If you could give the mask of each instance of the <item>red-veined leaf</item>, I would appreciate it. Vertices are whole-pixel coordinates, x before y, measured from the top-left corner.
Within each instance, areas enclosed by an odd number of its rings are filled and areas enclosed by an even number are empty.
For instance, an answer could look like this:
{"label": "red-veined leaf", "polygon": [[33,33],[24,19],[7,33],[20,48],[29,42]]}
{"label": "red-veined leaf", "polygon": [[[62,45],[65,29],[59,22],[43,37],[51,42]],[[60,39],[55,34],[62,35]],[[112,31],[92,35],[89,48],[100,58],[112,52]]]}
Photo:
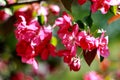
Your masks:
{"label": "red-veined leaf", "polygon": [[84,58],[88,65],[90,66],[96,55],[97,49],[93,49],[92,51],[84,50],[83,52]]}

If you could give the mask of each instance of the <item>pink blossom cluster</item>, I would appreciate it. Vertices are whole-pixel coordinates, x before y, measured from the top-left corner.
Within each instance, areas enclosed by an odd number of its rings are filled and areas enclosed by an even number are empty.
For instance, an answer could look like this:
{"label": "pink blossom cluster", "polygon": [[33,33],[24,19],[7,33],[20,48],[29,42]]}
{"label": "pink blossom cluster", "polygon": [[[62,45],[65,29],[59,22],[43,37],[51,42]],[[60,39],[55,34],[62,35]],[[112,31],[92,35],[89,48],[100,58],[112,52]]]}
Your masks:
{"label": "pink blossom cluster", "polygon": [[38,65],[36,60],[35,59],[36,56],[41,56],[41,59],[44,60],[48,59],[49,54],[50,55],[54,57],[55,55],[56,57],[56,49],[54,45],[52,43],[51,45],[52,31],[52,27],[49,25],[50,26],[40,25],[37,19],[33,19],[32,12],[32,10],[28,8],[23,8],[19,10],[15,12],[15,13],[17,20],[16,24],[15,25],[16,29],[15,31],[15,35],[18,41],[16,48],[17,54],[17,55],[21,57],[22,61],[22,62],[30,64],[32,64],[35,69],[38,69]]}
{"label": "pink blossom cluster", "polygon": [[[73,24],[72,25],[72,20],[70,16],[65,12],[64,11],[62,17],[58,18],[55,22],[55,25],[59,27],[59,29],[57,33],[62,42],[62,43],[65,47],[65,49],[63,50],[58,51],[58,55],[62,57],[64,57],[64,62],[68,64],[70,68],[70,70],[72,70],[76,71],[80,69],[80,59],[76,57],[78,57],[76,53],[77,53],[77,47],[79,47],[83,49],[84,50],[92,51],[93,49],[97,49],[97,53],[100,58],[100,56],[104,57],[108,57],[109,53],[108,46],[108,39],[107,35],[105,38],[105,31],[102,31],[102,33],[100,37],[96,38],[85,31],[80,30],[78,25],[77,23]],[[72,69],[71,67],[72,65]]]}
{"label": "pink blossom cluster", "polygon": [[[91,4],[92,2],[91,6],[91,10],[93,13],[97,11],[98,10],[99,10],[104,14],[106,14],[110,8],[110,6],[119,5],[120,4],[120,0],[90,0]],[[88,1],[86,0],[78,0],[78,2],[81,6],[82,5]]]}
{"label": "pink blossom cluster", "polygon": [[[49,14],[48,10],[49,12],[50,9],[53,14],[58,14],[60,8],[54,5],[49,5],[49,11],[48,8],[47,7],[43,7],[42,4],[37,6],[34,6],[38,4],[32,4],[32,8],[29,6],[21,9],[15,12],[15,15],[17,19],[17,21],[15,24],[16,29],[15,31],[15,35],[18,41],[16,48],[17,54],[17,55],[21,57],[22,61],[22,62],[30,64],[36,69],[38,69],[38,65],[36,59],[34,59],[38,56],[40,56],[42,60],[47,60],[49,56],[49,55],[54,57],[56,56],[63,57],[65,63],[67,63],[70,69],[70,70],[77,71],[81,68],[81,65],[79,56],[77,54],[77,49],[80,48],[84,51],[93,52],[91,51],[96,50],[98,57],[102,56],[103,57],[108,57],[109,53],[108,44],[108,38],[109,37],[105,36],[105,31],[103,31],[101,32],[101,36],[96,38],[90,34],[91,33],[80,29],[78,24],[74,22],[72,22],[72,19],[70,15],[65,12],[63,12],[62,17],[57,18],[54,25],[52,28],[47,22],[48,21],[47,17]],[[58,26],[59,28],[57,32],[57,34],[65,48],[57,51],[55,46],[51,43],[52,35],[52,31],[55,27],[54,26]],[[34,18],[32,12],[33,14],[33,7],[38,16],[40,15],[44,16],[44,20],[43,18],[44,23],[42,24],[40,24],[40,20],[37,20],[37,18]]]}
{"label": "pink blossom cluster", "polygon": [[49,54],[54,55],[55,53],[55,47],[51,44],[50,43],[51,38],[52,36],[51,27],[41,26],[39,24],[36,20],[32,20],[28,23],[26,23],[26,21],[24,17],[24,16],[21,15],[20,17],[21,21],[20,21],[15,24],[16,28],[15,33],[17,40],[18,38],[18,43],[16,49],[17,53],[18,53],[17,55],[22,57],[22,62],[28,63],[29,64],[33,64],[34,67],[37,68],[37,63],[35,59],[33,58],[36,56],[40,55],[43,60],[46,60],[47,59]]}

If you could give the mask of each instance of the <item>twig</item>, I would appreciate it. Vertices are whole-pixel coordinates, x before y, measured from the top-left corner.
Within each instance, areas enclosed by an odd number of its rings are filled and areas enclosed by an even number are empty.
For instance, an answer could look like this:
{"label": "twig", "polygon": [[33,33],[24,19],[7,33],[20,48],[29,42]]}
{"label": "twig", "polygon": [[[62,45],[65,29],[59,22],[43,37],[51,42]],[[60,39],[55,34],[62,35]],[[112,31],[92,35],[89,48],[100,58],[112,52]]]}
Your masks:
{"label": "twig", "polygon": [[11,8],[9,7],[19,5],[26,4],[37,3],[42,1],[46,1],[44,0],[36,0],[36,1],[24,2],[19,2],[12,4],[8,4],[4,6],[0,6],[0,9],[5,8]]}

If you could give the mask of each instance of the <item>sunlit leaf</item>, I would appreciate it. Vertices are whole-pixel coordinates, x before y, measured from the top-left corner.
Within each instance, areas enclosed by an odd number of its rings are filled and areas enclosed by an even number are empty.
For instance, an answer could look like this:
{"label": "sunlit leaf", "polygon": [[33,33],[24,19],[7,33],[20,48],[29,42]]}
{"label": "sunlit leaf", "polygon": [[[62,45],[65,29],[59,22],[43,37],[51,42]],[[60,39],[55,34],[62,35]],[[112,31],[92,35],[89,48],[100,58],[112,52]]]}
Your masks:
{"label": "sunlit leaf", "polygon": [[113,6],[112,5],[111,10],[116,16],[117,10],[118,7],[117,6]]}
{"label": "sunlit leaf", "polygon": [[57,45],[57,41],[56,37],[52,36],[51,43],[52,44],[55,46]]}
{"label": "sunlit leaf", "polygon": [[73,0],[61,0],[62,3],[67,10],[71,12],[71,8]]}
{"label": "sunlit leaf", "polygon": [[21,8],[27,6],[24,4],[20,5],[16,5],[11,7],[12,11],[14,12]]}

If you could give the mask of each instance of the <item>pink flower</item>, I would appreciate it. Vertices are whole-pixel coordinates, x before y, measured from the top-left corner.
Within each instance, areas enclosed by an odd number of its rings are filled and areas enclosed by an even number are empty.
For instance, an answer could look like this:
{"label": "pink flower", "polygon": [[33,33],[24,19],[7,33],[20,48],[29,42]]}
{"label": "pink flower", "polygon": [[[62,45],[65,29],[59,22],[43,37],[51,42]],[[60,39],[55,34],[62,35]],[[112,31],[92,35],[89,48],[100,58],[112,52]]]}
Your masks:
{"label": "pink flower", "polygon": [[81,31],[78,35],[78,40],[77,38],[78,42],[77,44],[84,50],[89,50],[90,51],[96,48],[96,39],[93,37],[87,34],[85,31]]}
{"label": "pink flower", "polygon": [[22,40],[29,41],[34,37],[35,37],[35,36],[37,33],[40,27],[39,23],[35,20],[32,20],[27,23],[26,18],[23,16],[21,16],[17,19],[19,19],[16,23],[15,25],[16,27],[15,33],[16,37],[18,40],[18,41]]}
{"label": "pink flower", "polygon": [[64,57],[64,62],[69,64],[71,61],[72,57],[75,57],[77,55],[73,53],[72,54],[71,50],[63,49],[65,50],[59,50],[57,54],[59,55],[57,56]]}
{"label": "pink flower", "polygon": [[30,59],[28,58],[33,58],[36,54],[35,55],[34,47],[29,43],[31,42],[27,42],[23,40],[21,41],[19,41],[16,47],[16,50],[18,54],[16,55],[23,57]]}
{"label": "pink flower", "polygon": [[108,11],[110,7],[111,6],[107,3],[111,1],[110,0],[91,0],[92,3],[91,8],[91,9],[93,13],[97,11],[99,8],[103,14],[106,14]]}
{"label": "pink flower", "polygon": [[56,56],[56,50],[55,46],[54,46],[51,44],[50,43],[51,37],[52,39],[52,33],[51,28],[49,25],[48,27],[42,26],[40,29],[38,34],[33,38],[32,43],[34,45],[36,53],[39,53],[41,57],[42,60],[44,60],[48,59],[49,55],[54,56],[52,57]]}
{"label": "pink flower", "polygon": [[[76,39],[77,39],[77,36],[79,29],[78,25],[76,24],[68,28],[68,30],[62,32],[62,31],[58,35],[63,34],[63,37],[61,36],[62,42],[66,48],[70,50],[73,46],[76,46],[76,44],[77,42],[76,41],[77,41]],[[63,33],[64,33],[64,34]]]}
{"label": "pink flower", "polygon": [[71,50],[69,50],[65,49],[67,50],[62,50],[58,51],[58,56],[63,57],[65,63],[67,63],[70,68],[70,70],[77,71],[79,70],[81,66],[80,61],[80,59],[75,57],[75,54],[72,53]]}
{"label": "pink flower", "polygon": [[33,58],[29,58],[31,59],[24,57],[22,57],[22,62],[25,63],[32,65],[32,67],[36,70],[38,70],[38,65],[37,61]]}
{"label": "pink flower", "polygon": [[55,52],[56,49],[54,45],[53,47],[53,45],[48,43],[47,45],[46,43],[45,49],[44,47],[40,54],[42,60],[47,60],[50,54],[53,58],[54,57],[56,56],[56,50]]}
{"label": "pink flower", "polygon": [[72,56],[71,55],[68,55],[64,56],[64,62],[68,64],[71,62],[72,58]]}
{"label": "pink flower", "polygon": [[30,43],[22,40],[22,41],[19,42],[16,47],[17,55],[22,57],[22,62],[25,63],[30,64],[36,69],[38,69],[37,63],[35,59],[33,58],[38,54],[35,53],[34,48],[34,47],[30,45]]}
{"label": "pink flower", "polygon": [[18,21],[18,23],[20,19],[21,21],[20,16],[23,16],[25,19],[26,23],[29,23],[32,19],[33,18],[32,13],[33,13],[31,9],[27,6],[22,8],[21,8],[14,13],[16,17],[16,18]]}
{"label": "pink flower", "polygon": [[[72,20],[70,16],[65,12],[63,12],[62,17],[61,17],[57,19],[56,18],[55,25],[60,27],[58,33],[62,32],[60,31],[64,32],[62,31],[67,31],[70,26],[72,26]],[[64,36],[62,35],[62,34],[58,36],[60,37]],[[64,33],[63,32],[63,34],[64,34]]]}
{"label": "pink flower", "polygon": [[[34,34],[34,37],[29,40],[30,41],[27,41],[23,39],[19,41],[16,47],[16,50],[18,54],[17,55],[22,57],[22,62],[33,65],[33,66],[36,70],[38,67],[36,60],[33,58],[35,57],[39,55],[40,55],[42,60],[44,60],[48,59],[49,55],[54,56],[52,57],[56,56],[56,48],[51,44],[50,43],[50,42],[52,35],[51,29],[48,27],[44,27],[42,26],[37,34]],[[25,34],[22,35],[25,36]]]}
{"label": "pink flower", "polygon": [[37,15],[42,15],[47,16],[48,14],[48,8],[43,6],[39,6],[41,7],[39,8],[37,13],[39,14]]}
{"label": "pink flower", "polygon": [[[40,55],[42,60],[44,60],[48,59],[49,55],[54,56],[52,57],[56,56],[56,48],[51,44],[50,43],[50,42],[52,35],[51,29],[48,27],[41,27],[37,35],[36,33],[33,38],[30,38],[32,39],[28,41],[24,40],[20,40],[17,45],[16,48],[17,53],[18,53],[17,55],[22,57],[22,62],[33,65],[33,66],[36,70],[38,68],[37,65],[38,67],[36,60],[33,58],[35,57],[39,55]],[[24,34],[23,34],[24,36],[26,35]]]}
{"label": "pink flower", "polygon": [[68,51],[69,49],[74,56],[76,55],[76,51],[77,45],[76,46],[77,41],[76,38],[77,40],[77,35],[79,31],[79,28],[77,24],[72,25],[72,20],[70,16],[66,13],[64,12],[62,16],[63,17],[58,18],[55,23],[55,25],[59,26],[58,35],[60,39],[61,39],[63,44],[67,49]]}
{"label": "pink flower", "polygon": [[108,36],[104,37],[105,33],[106,32],[102,32],[102,34],[100,38],[97,38],[98,42],[98,46],[97,53],[100,58],[100,55],[104,57],[108,57],[109,55],[108,42]]}
{"label": "pink flower", "polygon": [[102,76],[95,72],[96,71],[92,71],[84,75],[84,80],[103,80]]}
{"label": "pink flower", "polygon": [[43,60],[44,60],[48,59],[49,55],[54,56],[56,56],[56,49],[51,43],[50,45],[50,41],[52,37],[52,30],[51,26],[45,27],[47,26],[40,26],[38,22],[37,21],[37,20],[30,19],[29,21],[26,21],[27,17],[23,16],[22,15],[22,14],[17,15],[19,16],[18,20],[15,25],[16,27],[15,33],[16,37],[18,40],[19,41],[16,47],[17,47],[16,49],[18,57],[19,56],[21,56],[22,60],[22,62],[33,65],[33,66],[36,70],[38,67],[37,63],[35,59],[36,56],[40,55]]}
{"label": "pink flower", "polygon": [[62,17],[58,18],[55,22],[55,25],[59,26],[58,34],[59,38],[63,41],[62,42],[67,49],[71,49],[73,45],[76,45],[76,38],[79,31],[79,28],[77,24],[72,25],[72,21],[71,17],[66,13],[64,11]]}
{"label": "pink flower", "polygon": [[82,5],[88,0],[78,0],[78,2],[81,6]]}

